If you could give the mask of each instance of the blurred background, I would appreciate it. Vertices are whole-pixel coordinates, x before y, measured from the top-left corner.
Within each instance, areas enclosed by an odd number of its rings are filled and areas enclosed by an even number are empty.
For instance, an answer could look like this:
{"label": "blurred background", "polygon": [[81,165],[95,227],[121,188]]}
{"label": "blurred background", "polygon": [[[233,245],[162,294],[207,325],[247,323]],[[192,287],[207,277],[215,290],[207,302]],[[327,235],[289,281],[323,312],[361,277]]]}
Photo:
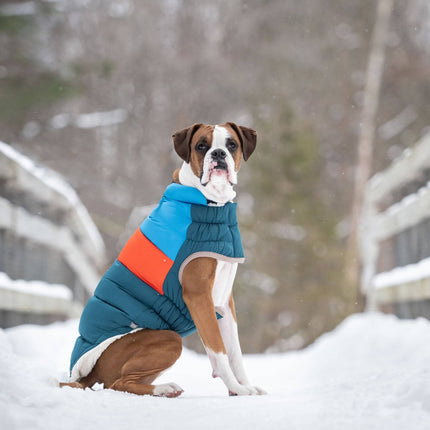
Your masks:
{"label": "blurred background", "polygon": [[[240,171],[238,191],[239,217],[247,262],[240,268],[235,291],[243,351],[247,352],[282,351],[304,347],[352,313],[363,311],[365,304],[356,277],[346,274],[348,240],[353,227],[351,215],[356,184],[357,152],[366,123],[373,129],[373,159],[368,160],[368,176],[384,169],[430,131],[430,8],[428,0],[387,1],[385,15],[387,24],[379,41],[375,30],[384,16],[377,10],[385,0],[301,0],[147,0],[44,0],[36,1],[0,1],[0,139],[35,162],[59,173],[78,195],[104,240],[105,249],[95,265],[101,273],[114,259],[151,204],[157,203],[180,162],[172,147],[171,134],[197,121],[213,124],[231,121],[258,130],[258,149]],[[31,204],[0,175],[0,189],[8,201],[59,226],[64,207],[53,210],[60,197],[52,197],[49,204]],[[10,251],[13,235],[5,230],[0,237],[0,270],[13,279],[41,279],[35,275],[12,268],[18,251]],[[369,123],[364,113],[369,82],[369,67],[374,50],[384,62],[380,78],[375,74],[377,107]],[[69,285],[57,272],[44,281]],[[81,303],[87,299],[88,291],[77,298]],[[187,341],[197,349],[198,338]],[[72,228],[71,238],[79,236]]]}

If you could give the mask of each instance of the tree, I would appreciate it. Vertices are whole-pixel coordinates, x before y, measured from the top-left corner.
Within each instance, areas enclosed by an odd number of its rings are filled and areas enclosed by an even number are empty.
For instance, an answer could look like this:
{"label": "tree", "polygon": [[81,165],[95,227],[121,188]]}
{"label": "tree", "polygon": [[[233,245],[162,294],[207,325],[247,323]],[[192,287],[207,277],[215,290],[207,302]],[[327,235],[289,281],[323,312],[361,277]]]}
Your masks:
{"label": "tree", "polygon": [[358,251],[358,246],[360,231],[360,222],[363,208],[363,204],[366,185],[372,171],[373,151],[376,117],[378,109],[381,84],[385,55],[385,49],[390,17],[393,5],[393,0],[379,0],[368,63],[366,77],[366,83],[364,93],[364,100],[360,125],[360,130],[357,148],[358,152],[354,188],[354,192],[351,212],[350,231],[347,246],[345,268],[346,283],[351,292],[350,303],[354,303],[358,297],[360,266]]}

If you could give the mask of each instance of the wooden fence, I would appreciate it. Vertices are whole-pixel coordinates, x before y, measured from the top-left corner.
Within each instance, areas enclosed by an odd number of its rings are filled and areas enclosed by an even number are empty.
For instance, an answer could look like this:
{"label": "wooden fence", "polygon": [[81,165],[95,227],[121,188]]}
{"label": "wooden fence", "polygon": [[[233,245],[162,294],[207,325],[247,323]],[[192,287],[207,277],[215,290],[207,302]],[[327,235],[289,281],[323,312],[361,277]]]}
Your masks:
{"label": "wooden fence", "polygon": [[381,310],[393,313],[404,318],[412,318],[420,316],[430,318],[430,133],[421,139],[414,147],[405,151],[402,156],[383,172],[377,174],[369,181],[366,193],[364,215],[361,239],[361,252],[363,265],[362,286],[367,298],[367,306],[369,310]]}
{"label": "wooden fence", "polygon": [[0,327],[7,327],[28,322],[35,323],[46,323],[57,319],[78,316],[84,304],[95,288],[105,264],[105,250],[103,242],[87,211],[72,188],[56,173],[37,165],[5,143],[0,142]]}

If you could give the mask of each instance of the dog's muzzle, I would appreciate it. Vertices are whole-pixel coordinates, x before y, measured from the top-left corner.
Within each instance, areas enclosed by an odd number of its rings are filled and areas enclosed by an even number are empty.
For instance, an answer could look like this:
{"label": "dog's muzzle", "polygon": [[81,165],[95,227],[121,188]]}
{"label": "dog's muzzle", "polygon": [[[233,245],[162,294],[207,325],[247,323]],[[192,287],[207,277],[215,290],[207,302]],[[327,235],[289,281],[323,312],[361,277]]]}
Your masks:
{"label": "dog's muzzle", "polygon": [[211,154],[212,161],[216,163],[217,164],[213,167],[218,170],[228,170],[228,167],[226,162],[225,159],[227,157],[227,153],[224,150],[220,149],[215,149]]}

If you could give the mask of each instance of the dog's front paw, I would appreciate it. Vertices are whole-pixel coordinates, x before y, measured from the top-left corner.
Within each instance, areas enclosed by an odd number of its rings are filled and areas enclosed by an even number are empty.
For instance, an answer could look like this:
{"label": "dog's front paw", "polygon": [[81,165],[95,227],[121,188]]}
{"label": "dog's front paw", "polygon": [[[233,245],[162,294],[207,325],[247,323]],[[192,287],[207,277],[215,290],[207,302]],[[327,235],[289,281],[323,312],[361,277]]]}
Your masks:
{"label": "dog's front paw", "polygon": [[246,395],[264,395],[268,393],[264,390],[258,387],[249,385],[242,385],[238,384],[236,387],[232,387],[229,391],[229,396]]}
{"label": "dog's front paw", "polygon": [[183,390],[181,387],[174,383],[168,383],[164,384],[161,384],[154,386],[153,394],[154,396],[167,397],[171,398],[180,396],[183,392]]}
{"label": "dog's front paw", "polygon": [[258,396],[264,396],[262,395],[267,394],[267,391],[262,389],[262,388],[254,386],[248,385],[246,386],[256,392],[252,394],[256,394]]}

